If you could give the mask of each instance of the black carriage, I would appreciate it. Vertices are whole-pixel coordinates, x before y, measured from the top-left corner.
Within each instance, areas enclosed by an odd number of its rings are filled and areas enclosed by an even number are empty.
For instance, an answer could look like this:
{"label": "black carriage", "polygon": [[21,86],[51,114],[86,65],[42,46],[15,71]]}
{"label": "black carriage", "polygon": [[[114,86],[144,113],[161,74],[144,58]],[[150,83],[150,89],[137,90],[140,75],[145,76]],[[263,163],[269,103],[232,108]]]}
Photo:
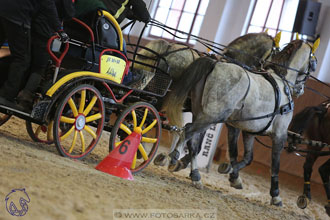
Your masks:
{"label": "black carriage", "polygon": [[[51,71],[36,97],[32,112],[28,113],[2,105],[0,107],[0,125],[4,124],[12,115],[25,119],[28,133],[35,142],[54,143],[58,151],[62,156],[77,159],[81,159],[87,156],[96,146],[101,136],[103,130],[111,132],[109,147],[111,152],[121,141],[133,131],[138,130],[142,131],[142,139],[131,168],[133,173],[140,171],[148,165],[156,153],[161,138],[162,120],[158,111],[159,102],[166,93],[172,81],[168,73],[157,68],[158,62],[152,66],[140,63],[149,67],[152,71],[134,69],[135,58],[139,45],[130,45],[130,50],[126,52],[121,28],[113,16],[106,11],[99,11],[90,24],[76,18],[64,24],[65,30],[71,38],[69,42],[64,44],[59,41],[57,36],[53,36],[48,43],[48,49],[53,61]],[[142,80],[149,81],[144,88],[138,84],[122,85],[123,77],[130,71],[141,76]],[[147,75],[152,77],[143,79]]]}

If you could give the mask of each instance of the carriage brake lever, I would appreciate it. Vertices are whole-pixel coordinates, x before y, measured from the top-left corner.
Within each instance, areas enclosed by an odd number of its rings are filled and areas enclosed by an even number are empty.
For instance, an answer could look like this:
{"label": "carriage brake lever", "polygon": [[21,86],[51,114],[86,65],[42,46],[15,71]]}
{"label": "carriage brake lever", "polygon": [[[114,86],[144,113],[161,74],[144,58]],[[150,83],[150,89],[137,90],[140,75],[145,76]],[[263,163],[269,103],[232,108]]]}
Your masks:
{"label": "carriage brake lever", "polygon": [[55,83],[57,78],[58,73],[63,59],[67,53],[69,48],[69,42],[65,43],[65,45],[64,49],[59,57],[56,56],[51,49],[51,45],[54,40],[59,38],[59,36],[55,35],[48,40],[47,45],[47,50],[49,54],[55,63],[55,71],[53,79],[53,83]]}

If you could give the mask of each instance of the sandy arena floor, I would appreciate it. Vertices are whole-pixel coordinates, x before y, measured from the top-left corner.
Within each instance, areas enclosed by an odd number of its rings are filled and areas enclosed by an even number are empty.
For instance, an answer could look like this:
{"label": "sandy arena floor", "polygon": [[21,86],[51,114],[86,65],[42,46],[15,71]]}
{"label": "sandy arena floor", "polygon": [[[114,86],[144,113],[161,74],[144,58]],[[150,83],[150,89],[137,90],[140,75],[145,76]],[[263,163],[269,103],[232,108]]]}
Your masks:
{"label": "sandy arena floor", "polygon": [[[132,213],[142,211],[147,213],[163,211],[167,213],[180,212],[172,209],[179,209],[186,213],[191,211],[198,213],[207,212],[211,214],[206,219],[223,219],[227,220],[252,219],[278,219],[282,220],[293,219],[330,219],[325,213],[323,206],[325,202],[325,196],[322,189],[316,189],[319,193],[304,211],[296,207],[296,200],[300,193],[302,185],[290,185],[290,178],[280,182],[281,196],[284,204],[281,208],[270,206],[269,185],[269,172],[259,165],[253,163],[252,167],[241,173],[244,185],[244,190],[236,190],[230,187],[227,175],[221,175],[216,172],[217,165],[213,165],[210,174],[202,173],[202,180],[205,186],[203,190],[198,190],[192,187],[188,177],[189,169],[172,174],[164,167],[157,167],[151,164],[141,173],[135,176],[135,181],[128,181],[98,171],[93,168],[107,155],[109,133],[103,133],[102,139],[94,151],[84,161],[74,161],[59,156],[54,145],[49,145],[34,143],[27,134],[24,121],[13,118],[0,128],[0,220],[19,219],[7,213],[5,197],[11,190],[24,188],[29,196],[28,211],[21,219],[52,219],[56,220],[87,219],[114,219],[114,211],[116,219],[126,219],[116,212],[122,213],[129,208]],[[127,219],[147,219],[131,217]]]}

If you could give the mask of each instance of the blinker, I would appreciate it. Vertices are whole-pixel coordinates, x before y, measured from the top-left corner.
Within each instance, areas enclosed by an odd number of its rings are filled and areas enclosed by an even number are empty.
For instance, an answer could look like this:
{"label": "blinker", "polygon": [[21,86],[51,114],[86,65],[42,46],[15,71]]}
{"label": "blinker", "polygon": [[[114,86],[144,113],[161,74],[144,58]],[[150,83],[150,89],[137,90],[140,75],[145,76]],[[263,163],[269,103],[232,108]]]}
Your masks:
{"label": "blinker", "polygon": [[312,57],[311,57],[309,65],[310,65],[310,71],[314,72],[316,70],[317,64],[317,60],[315,56],[313,54]]}

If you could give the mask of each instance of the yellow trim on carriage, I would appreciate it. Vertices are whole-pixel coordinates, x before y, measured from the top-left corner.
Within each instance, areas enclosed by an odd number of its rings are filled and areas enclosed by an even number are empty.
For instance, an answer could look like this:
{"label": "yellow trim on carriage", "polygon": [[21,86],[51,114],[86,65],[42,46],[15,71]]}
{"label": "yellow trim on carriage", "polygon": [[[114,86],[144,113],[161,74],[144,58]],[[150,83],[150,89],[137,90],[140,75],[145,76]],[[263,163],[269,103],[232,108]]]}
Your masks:
{"label": "yellow trim on carriage", "polygon": [[119,18],[119,17],[123,12],[125,9],[125,7],[129,1],[130,0],[127,0],[123,3],[122,4],[121,9],[120,7],[114,16],[116,19]]}
{"label": "yellow trim on carriage", "polygon": [[310,184],[310,182],[304,182],[304,184]]}
{"label": "yellow trim on carriage", "polygon": [[101,15],[101,13],[113,23],[117,32],[119,36],[120,51],[123,51],[123,36],[121,28],[114,16],[113,16],[108,12],[103,10],[102,9],[100,13],[99,11],[99,15]]}
{"label": "yellow trim on carriage", "polygon": [[100,79],[104,79],[113,81],[113,77],[109,75],[92,72],[84,71],[78,71],[80,72],[75,72],[67,75],[62,78],[59,80],[47,91],[46,95],[50,97],[52,97],[55,92],[64,84],[69,81],[75,78],[77,78],[83,76],[90,76],[95,77]]}

